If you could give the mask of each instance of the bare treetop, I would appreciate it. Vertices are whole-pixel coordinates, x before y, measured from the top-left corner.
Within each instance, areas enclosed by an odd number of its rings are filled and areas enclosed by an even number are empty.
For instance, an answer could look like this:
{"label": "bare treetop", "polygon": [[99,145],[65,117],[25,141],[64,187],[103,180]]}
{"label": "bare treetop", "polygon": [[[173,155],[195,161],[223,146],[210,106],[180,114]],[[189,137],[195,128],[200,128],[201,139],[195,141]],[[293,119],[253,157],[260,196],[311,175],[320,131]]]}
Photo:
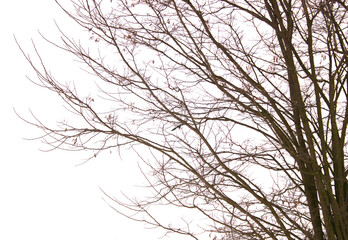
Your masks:
{"label": "bare treetop", "polygon": [[[347,15],[348,5],[343,1],[301,1],[273,0],[237,1],[218,0],[194,1],[184,0],[104,1],[83,0],[72,2],[75,10],[69,12],[67,7],[57,3],[68,15],[90,34],[89,47],[62,33],[62,43],[54,43],[81,60],[94,76],[100,91],[98,97],[80,96],[77,88],[62,84],[52,76],[44,66],[27,59],[38,75],[36,82],[57,93],[82,122],[78,124],[59,123],[55,128],[38,121],[33,123],[47,133],[43,138],[54,148],[77,150],[91,150],[93,156],[106,149],[132,147],[143,161],[142,169],[153,194],[151,198],[123,201],[112,197],[115,210],[129,217],[175,233],[198,239],[205,236],[212,239],[348,239],[348,199],[346,134],[348,121],[347,71],[348,67]],[[152,207],[158,204],[185,207],[189,213],[201,214],[189,220],[175,221],[176,225],[161,221],[152,214]]]}

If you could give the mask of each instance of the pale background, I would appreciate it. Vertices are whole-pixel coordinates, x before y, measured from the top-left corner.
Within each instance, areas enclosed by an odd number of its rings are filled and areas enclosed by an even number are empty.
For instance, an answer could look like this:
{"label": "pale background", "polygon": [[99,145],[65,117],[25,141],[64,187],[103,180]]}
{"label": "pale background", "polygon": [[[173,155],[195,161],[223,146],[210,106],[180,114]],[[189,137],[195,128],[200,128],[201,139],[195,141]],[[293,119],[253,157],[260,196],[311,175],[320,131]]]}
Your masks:
{"label": "pale background", "polygon": [[14,34],[25,51],[34,55],[31,43],[31,38],[36,42],[42,54],[51,66],[56,62],[53,72],[59,76],[66,77],[74,76],[73,63],[70,57],[50,47],[39,38],[38,30],[53,39],[58,37],[54,19],[66,30],[76,31],[75,27],[55,4],[53,0],[22,0],[18,1],[3,1],[1,5],[0,24],[1,22],[0,45],[1,60],[0,67],[0,106],[1,110],[0,117],[1,134],[0,145],[0,239],[9,240],[33,239],[38,240],[123,240],[140,239],[144,240],[159,239],[161,233],[157,230],[147,230],[142,224],[133,222],[117,214],[104,202],[99,186],[113,195],[117,194],[128,185],[133,185],[132,180],[137,178],[137,173],[134,169],[135,165],[131,154],[122,160],[115,154],[105,154],[78,167],[85,156],[80,153],[64,152],[60,151],[44,152],[38,150],[46,147],[39,141],[27,141],[22,138],[38,137],[40,132],[35,128],[25,123],[16,116],[14,110],[24,117],[30,117],[29,108],[38,116],[44,120],[53,120],[60,115],[62,108],[57,95],[53,95],[48,91],[34,85],[26,79],[25,75],[35,76],[16,45],[14,39]]}

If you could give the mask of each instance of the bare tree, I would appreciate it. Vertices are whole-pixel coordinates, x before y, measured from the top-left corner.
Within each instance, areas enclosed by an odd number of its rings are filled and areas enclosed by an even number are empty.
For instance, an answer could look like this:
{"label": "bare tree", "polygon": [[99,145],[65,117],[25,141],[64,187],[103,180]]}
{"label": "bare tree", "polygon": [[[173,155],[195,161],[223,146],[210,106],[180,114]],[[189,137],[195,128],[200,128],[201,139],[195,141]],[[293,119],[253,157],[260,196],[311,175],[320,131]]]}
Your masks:
{"label": "bare tree", "polygon": [[167,225],[153,215],[151,206],[168,204],[199,213],[205,217],[203,230],[215,239],[348,239],[348,191],[347,174],[348,74],[348,22],[346,1],[336,0],[203,0],[149,0],[129,1],[76,0],[73,4],[75,12],[57,3],[73,20],[90,33],[93,44],[89,43],[89,48],[62,33],[62,43],[57,46],[71,53],[85,64],[95,77],[100,90],[99,97],[81,97],[75,88],[62,84],[52,76],[44,65],[37,64],[27,58],[37,73],[37,83],[57,93],[82,121],[77,125],[60,122],[54,129],[37,120],[34,124],[46,132],[44,138],[52,147],[93,151],[93,156],[108,148],[132,147],[146,165],[143,169],[153,194],[150,198],[125,202],[112,198],[116,209],[131,218],[164,228],[168,231],[199,239],[197,228],[192,228],[188,219],[183,219],[184,225]]}

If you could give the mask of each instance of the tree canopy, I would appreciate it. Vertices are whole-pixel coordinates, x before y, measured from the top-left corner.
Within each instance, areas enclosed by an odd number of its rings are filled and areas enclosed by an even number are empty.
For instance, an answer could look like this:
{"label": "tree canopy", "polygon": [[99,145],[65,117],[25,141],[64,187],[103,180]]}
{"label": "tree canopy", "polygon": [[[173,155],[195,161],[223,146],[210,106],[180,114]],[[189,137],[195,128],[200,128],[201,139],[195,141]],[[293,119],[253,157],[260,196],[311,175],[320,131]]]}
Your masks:
{"label": "tree canopy", "polygon": [[[164,223],[152,215],[151,206],[167,204],[199,213],[204,217],[203,231],[213,239],[308,239],[319,240],[348,239],[348,185],[347,178],[348,72],[348,4],[341,0],[151,0],[127,1],[77,0],[72,2],[74,10],[58,3],[68,16],[89,33],[90,41],[76,41],[61,30],[62,43],[53,43],[82,61],[94,77],[99,89],[99,96],[80,96],[78,89],[55,79],[42,62],[37,63],[26,57],[37,73],[36,82],[59,95],[80,120],[78,124],[59,122],[56,127],[48,126],[38,120],[32,123],[46,132],[44,138],[52,147],[76,150],[91,150],[93,155],[110,148],[131,148],[138,153],[144,164],[142,169],[153,194],[149,198],[125,201],[113,198],[116,209],[129,217],[160,227],[170,232],[198,239],[202,237],[187,218],[176,226]],[[77,79],[76,84],[83,83],[83,79]]]}

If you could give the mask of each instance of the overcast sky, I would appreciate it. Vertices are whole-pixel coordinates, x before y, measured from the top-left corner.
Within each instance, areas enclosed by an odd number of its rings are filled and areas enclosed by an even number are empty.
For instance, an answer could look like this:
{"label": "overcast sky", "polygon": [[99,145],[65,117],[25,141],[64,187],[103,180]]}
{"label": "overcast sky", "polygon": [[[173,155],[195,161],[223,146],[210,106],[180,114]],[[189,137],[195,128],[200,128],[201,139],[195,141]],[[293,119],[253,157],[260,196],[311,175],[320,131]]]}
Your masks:
{"label": "overcast sky", "polygon": [[[45,45],[39,37],[38,30],[53,38],[58,37],[54,22],[55,19],[63,28],[75,30],[73,25],[56,5],[53,0],[21,0],[19,1],[3,1],[1,7],[1,36],[0,40],[1,56],[1,75],[0,100],[1,112],[0,123],[1,129],[0,150],[0,239],[13,240],[33,239],[38,240],[122,240],[139,239],[146,240],[159,239],[160,233],[155,230],[145,230],[142,224],[135,223],[120,216],[116,213],[103,201],[100,187],[113,194],[118,194],[129,180],[136,178],[137,171],[131,170],[135,165],[124,160],[119,159],[117,155],[106,154],[80,166],[75,166],[82,162],[84,155],[80,153],[64,152],[60,151],[44,152],[38,150],[46,147],[39,141],[27,141],[22,138],[37,137],[40,133],[37,129],[23,122],[15,115],[14,110],[26,118],[30,117],[29,108],[38,116],[45,120],[54,119],[61,114],[61,104],[58,100],[57,96],[30,83],[24,75],[35,76],[14,42],[14,34],[25,51],[32,54],[31,38],[39,45],[39,49],[48,62],[53,63],[57,62],[57,66],[53,69],[58,76],[73,76],[72,68],[73,62],[66,56]],[[132,155],[128,155],[127,160],[132,160]]]}

